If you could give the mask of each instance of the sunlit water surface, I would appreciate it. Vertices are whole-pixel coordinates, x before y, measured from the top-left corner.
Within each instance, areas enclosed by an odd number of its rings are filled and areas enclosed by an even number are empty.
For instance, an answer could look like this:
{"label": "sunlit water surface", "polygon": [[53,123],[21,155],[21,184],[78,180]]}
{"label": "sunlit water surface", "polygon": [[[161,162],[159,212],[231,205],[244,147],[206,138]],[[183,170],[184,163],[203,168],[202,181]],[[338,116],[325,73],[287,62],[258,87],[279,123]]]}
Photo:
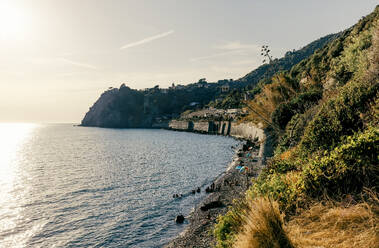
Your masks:
{"label": "sunlit water surface", "polygon": [[[183,227],[174,223],[175,216],[180,213],[188,214],[196,203],[200,201],[204,193],[194,195],[188,194],[193,188],[209,184],[216,176],[224,171],[233,154],[231,147],[239,142],[230,138],[160,130],[124,129],[108,129],[77,127],[66,124],[47,125],[29,124],[0,124],[0,247],[160,247],[181,231]],[[184,193],[183,199],[172,199],[174,193]]]}

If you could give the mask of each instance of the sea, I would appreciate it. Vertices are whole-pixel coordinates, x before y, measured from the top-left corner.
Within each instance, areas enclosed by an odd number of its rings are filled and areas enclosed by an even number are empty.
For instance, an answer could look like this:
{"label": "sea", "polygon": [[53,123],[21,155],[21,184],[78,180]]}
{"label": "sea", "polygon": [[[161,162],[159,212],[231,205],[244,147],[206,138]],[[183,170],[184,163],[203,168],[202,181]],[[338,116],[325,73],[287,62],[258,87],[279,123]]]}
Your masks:
{"label": "sea", "polygon": [[[204,188],[226,169],[234,153],[233,147],[239,146],[239,141],[227,137],[152,129],[113,129],[76,126],[72,124],[47,124],[3,123],[0,127],[0,247],[161,247],[185,229],[185,224],[175,224],[175,216],[182,214],[186,217],[205,196]],[[201,187],[201,193],[191,194],[192,190]],[[183,195],[179,198],[173,198],[174,194]]]}

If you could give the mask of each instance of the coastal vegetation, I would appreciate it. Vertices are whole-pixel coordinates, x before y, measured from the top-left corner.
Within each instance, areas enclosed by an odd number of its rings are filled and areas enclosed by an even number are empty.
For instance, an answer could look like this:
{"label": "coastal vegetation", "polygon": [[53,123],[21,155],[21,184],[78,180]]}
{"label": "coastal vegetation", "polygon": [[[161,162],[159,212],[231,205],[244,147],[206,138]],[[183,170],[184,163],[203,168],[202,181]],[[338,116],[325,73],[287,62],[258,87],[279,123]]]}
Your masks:
{"label": "coastal vegetation", "polygon": [[276,73],[267,83],[263,84],[259,93],[246,104],[252,110],[245,120],[264,124],[276,139],[274,157],[269,160],[266,167],[248,190],[244,199],[233,206],[226,215],[220,216],[214,230],[218,247],[375,247],[379,242],[378,234],[379,228],[378,176],[379,132],[378,124],[379,118],[378,94],[379,82],[379,5],[373,13],[361,19],[357,24],[345,31],[337,38],[287,71]]}

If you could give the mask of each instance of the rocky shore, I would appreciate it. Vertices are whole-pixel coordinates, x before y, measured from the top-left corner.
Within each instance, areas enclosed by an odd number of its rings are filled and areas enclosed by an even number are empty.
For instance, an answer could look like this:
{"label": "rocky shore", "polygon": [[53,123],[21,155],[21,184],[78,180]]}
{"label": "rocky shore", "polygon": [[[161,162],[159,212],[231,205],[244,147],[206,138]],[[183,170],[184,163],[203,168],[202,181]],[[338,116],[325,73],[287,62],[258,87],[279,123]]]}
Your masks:
{"label": "rocky shore", "polygon": [[184,232],[183,232],[168,243],[165,247],[167,248],[190,247],[212,247],[215,243],[213,236],[210,234],[218,216],[225,214],[228,210],[228,206],[232,205],[234,199],[237,199],[243,197],[245,192],[251,183],[251,179],[257,176],[261,170],[263,165],[262,157],[258,157],[259,153],[259,145],[258,147],[251,143],[240,148],[234,156],[233,160],[225,172],[210,185],[207,190],[209,193],[201,203],[197,205],[192,213],[187,218],[189,223]]}

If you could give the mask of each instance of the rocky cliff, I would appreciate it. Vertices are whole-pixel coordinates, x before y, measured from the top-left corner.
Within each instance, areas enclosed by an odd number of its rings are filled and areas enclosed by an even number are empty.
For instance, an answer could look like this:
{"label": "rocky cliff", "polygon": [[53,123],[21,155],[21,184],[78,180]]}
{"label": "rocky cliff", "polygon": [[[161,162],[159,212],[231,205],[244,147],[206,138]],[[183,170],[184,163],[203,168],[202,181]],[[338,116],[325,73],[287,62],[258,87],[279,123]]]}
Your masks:
{"label": "rocky cliff", "polygon": [[124,127],[128,128],[145,127],[150,127],[151,125],[152,116],[148,114],[144,114],[143,108],[144,96],[142,93],[123,85],[118,89],[114,88],[104,92],[89,110],[80,124],[86,126],[109,127]]}

